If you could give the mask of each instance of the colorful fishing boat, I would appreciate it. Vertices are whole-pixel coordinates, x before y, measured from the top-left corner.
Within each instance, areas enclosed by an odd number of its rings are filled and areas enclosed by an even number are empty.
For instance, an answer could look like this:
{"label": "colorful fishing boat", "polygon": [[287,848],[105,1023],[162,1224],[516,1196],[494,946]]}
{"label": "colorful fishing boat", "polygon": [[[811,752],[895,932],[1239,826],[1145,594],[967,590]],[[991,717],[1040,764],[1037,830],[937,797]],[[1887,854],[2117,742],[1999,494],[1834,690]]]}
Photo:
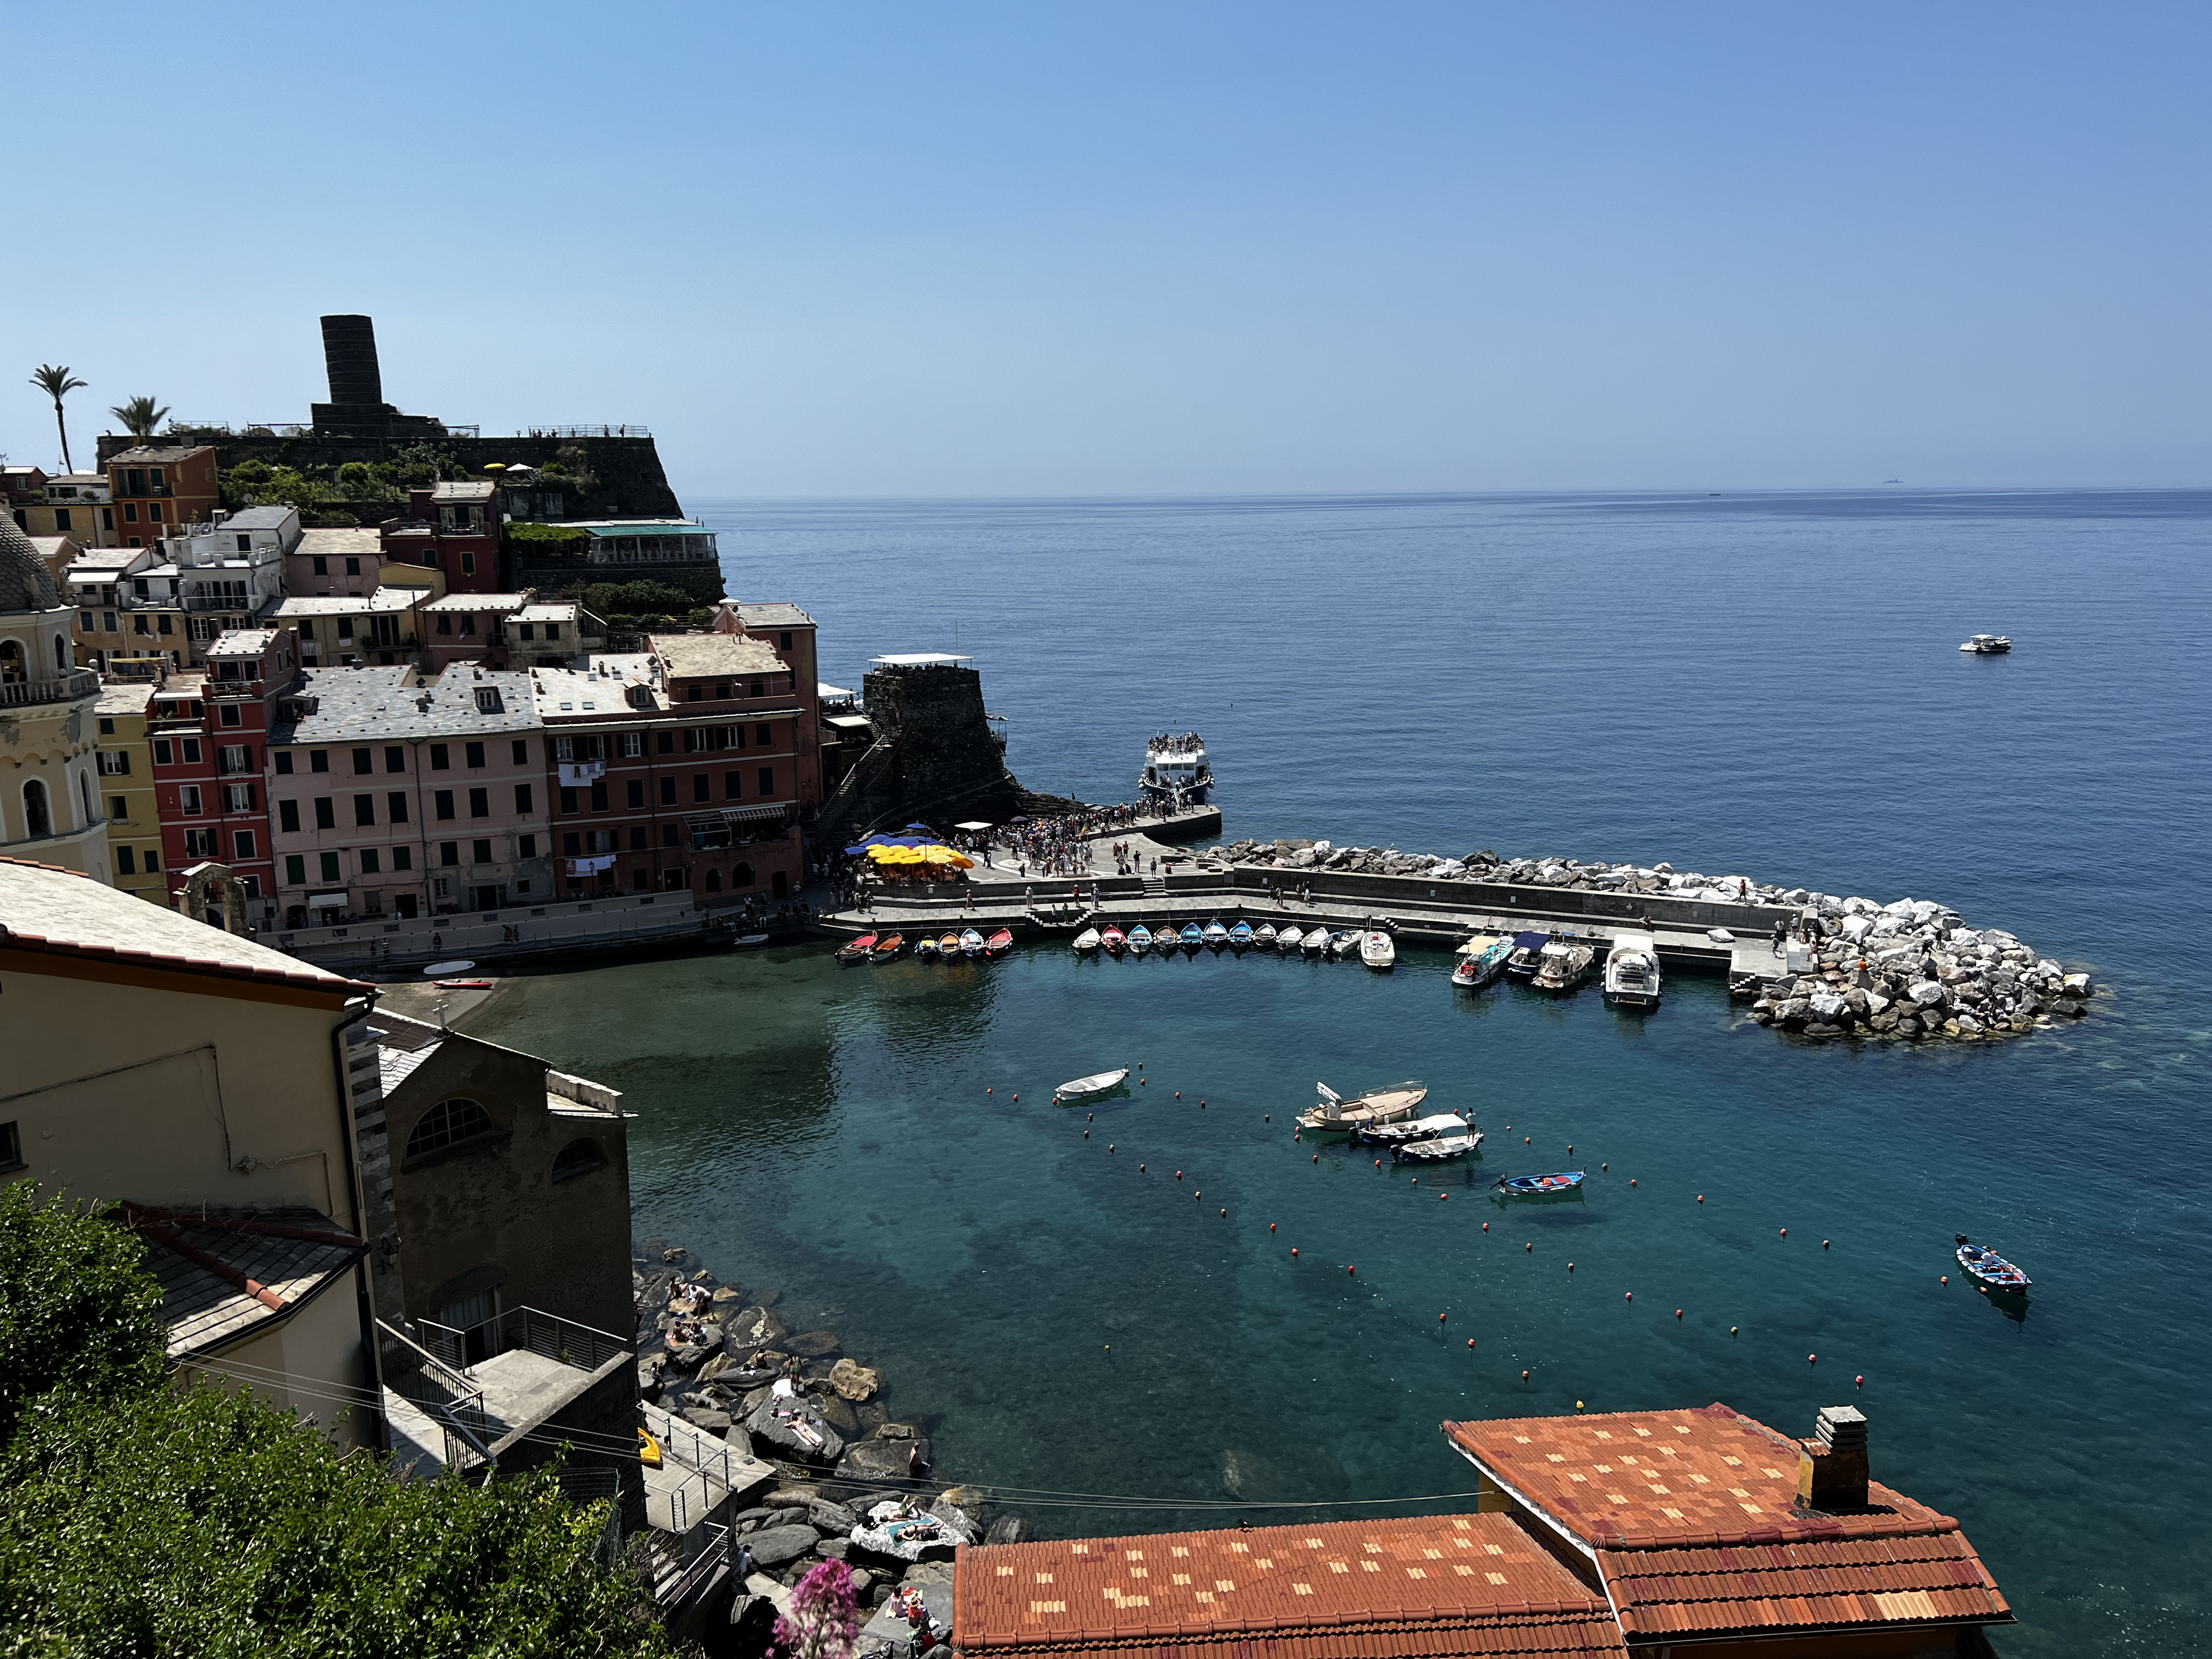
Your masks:
{"label": "colorful fishing boat", "polygon": [[1140,922],[1134,927],[1127,936],[1127,945],[1133,957],[1142,957],[1153,945],[1153,937],[1149,928]]}
{"label": "colorful fishing boat", "polygon": [[1200,947],[1203,942],[1204,932],[1198,924],[1193,922],[1184,926],[1178,937],[1178,942],[1183,949],[1194,951]]}
{"label": "colorful fishing boat", "polygon": [[1249,922],[1241,921],[1229,929],[1226,936],[1229,945],[1234,950],[1241,951],[1250,947],[1255,942],[1254,931]]}
{"label": "colorful fishing boat", "polygon": [[836,951],[836,959],[842,963],[849,964],[869,960],[878,942],[878,936],[872,932],[856,938]]}
{"label": "colorful fishing boat", "polygon": [[1428,1093],[1425,1084],[1411,1080],[1383,1089],[1371,1090],[1347,1100],[1321,1082],[1316,1086],[1321,1103],[1295,1119],[1300,1131],[1312,1133],[1353,1133],[1370,1125],[1392,1122],[1411,1116]]}
{"label": "colorful fishing boat", "polygon": [[963,932],[959,937],[959,944],[963,955],[972,957],[982,954],[986,947],[985,937],[977,929],[970,928]]}
{"label": "colorful fishing boat", "polygon": [[1505,970],[1507,957],[1513,947],[1513,941],[1501,936],[1477,933],[1459,946],[1451,979],[1455,987],[1478,990],[1496,981]]}
{"label": "colorful fishing boat", "polygon": [[914,955],[916,960],[922,961],[934,960],[938,954],[938,941],[931,936],[924,935],[918,938],[914,945]]}
{"label": "colorful fishing boat", "polygon": [[938,951],[940,958],[948,959],[961,954],[961,936],[956,932],[947,932],[937,939]]}
{"label": "colorful fishing boat", "polygon": [[878,939],[873,948],[873,960],[886,961],[894,958],[903,946],[904,941],[902,934],[895,933]]}
{"label": "colorful fishing boat", "polygon": [[1956,1257],[1963,1270],[1980,1285],[1990,1290],[2024,1294],[2033,1282],[2021,1268],[1987,1248],[1973,1245],[1964,1234],[1955,1236],[1957,1243]]}
{"label": "colorful fishing boat", "polygon": [[1261,948],[1271,948],[1275,945],[1278,936],[1276,928],[1271,924],[1263,922],[1252,934],[1253,942]]}
{"label": "colorful fishing boat", "polygon": [[1206,945],[1218,949],[1228,944],[1230,936],[1228,928],[1217,919],[1209,921],[1201,931],[1201,942]]}
{"label": "colorful fishing boat", "polygon": [[1121,954],[1127,943],[1127,937],[1118,925],[1109,925],[1101,933],[1101,942],[1107,951],[1117,957]]}
{"label": "colorful fishing boat", "polygon": [[1463,1127],[1459,1131],[1405,1142],[1394,1146],[1392,1152],[1394,1161],[1403,1163],[1432,1163],[1447,1161],[1468,1155],[1479,1149],[1484,1138],[1481,1131]]}
{"label": "colorful fishing boat", "polygon": [[1079,954],[1087,954],[1097,951],[1101,945],[1101,939],[1097,929],[1094,927],[1085,927],[1075,936],[1072,943],[1072,948]]}
{"label": "colorful fishing boat", "polygon": [[1514,937],[1506,963],[1506,972],[1513,977],[1526,980],[1533,978],[1540,964],[1543,948],[1553,941],[1549,933],[1533,931],[1522,932]]}
{"label": "colorful fishing boat", "polygon": [[1531,983],[1534,988],[1562,994],[1576,988],[1589,970],[1596,955],[1591,946],[1565,941],[1553,941],[1545,945]]}
{"label": "colorful fishing boat", "polygon": [[1540,1175],[1504,1177],[1496,1183],[1497,1191],[1508,1197],[1547,1197],[1564,1195],[1579,1188],[1585,1179],[1586,1171],[1573,1170]]}
{"label": "colorful fishing boat", "polygon": [[1011,929],[1001,927],[992,933],[984,944],[987,955],[995,957],[1003,955],[1012,949],[1014,940]]}

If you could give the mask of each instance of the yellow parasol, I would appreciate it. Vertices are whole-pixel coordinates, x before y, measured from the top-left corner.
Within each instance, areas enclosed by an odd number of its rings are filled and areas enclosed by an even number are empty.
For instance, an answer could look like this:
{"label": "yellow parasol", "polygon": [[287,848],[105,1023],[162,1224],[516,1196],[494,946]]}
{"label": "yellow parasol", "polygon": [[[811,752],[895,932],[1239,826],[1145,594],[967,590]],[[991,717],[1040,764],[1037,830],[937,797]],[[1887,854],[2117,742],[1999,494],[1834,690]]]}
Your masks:
{"label": "yellow parasol", "polygon": [[925,860],[933,865],[952,867],[965,868],[973,867],[974,860],[949,848],[939,846],[930,846],[918,850]]}

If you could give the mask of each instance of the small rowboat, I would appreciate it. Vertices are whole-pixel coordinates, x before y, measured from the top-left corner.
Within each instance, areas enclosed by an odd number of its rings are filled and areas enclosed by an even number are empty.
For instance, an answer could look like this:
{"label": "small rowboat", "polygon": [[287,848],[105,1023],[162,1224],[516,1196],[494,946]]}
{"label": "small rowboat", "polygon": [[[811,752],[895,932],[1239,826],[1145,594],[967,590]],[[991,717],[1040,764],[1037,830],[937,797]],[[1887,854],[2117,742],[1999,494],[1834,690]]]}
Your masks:
{"label": "small rowboat", "polygon": [[1304,936],[1300,929],[1293,926],[1285,927],[1278,933],[1275,941],[1278,949],[1285,955],[1297,951],[1304,941]]}
{"label": "small rowboat", "polygon": [[1229,942],[1230,935],[1228,928],[1217,919],[1209,921],[1201,931],[1201,942],[1205,945],[1218,949]]}
{"label": "small rowboat", "polygon": [[1203,931],[1197,923],[1186,924],[1181,931],[1179,937],[1179,944],[1187,950],[1194,950],[1200,947],[1204,939]]}
{"label": "small rowboat", "polygon": [[1317,927],[1307,931],[1303,941],[1303,951],[1308,955],[1322,954],[1330,944],[1330,936],[1326,927]]}
{"label": "small rowboat", "polygon": [[1150,949],[1153,942],[1153,937],[1148,927],[1140,922],[1127,935],[1127,942],[1129,949],[1133,956],[1141,957]]}
{"label": "small rowboat", "polygon": [[1300,1131],[1352,1133],[1372,1124],[1388,1123],[1410,1117],[1428,1093],[1425,1084],[1409,1081],[1384,1089],[1370,1091],[1353,1099],[1345,1099],[1324,1084],[1316,1085],[1322,1104],[1297,1115],[1296,1121]]}
{"label": "small rowboat", "polygon": [[1055,1100],[1062,1103],[1104,1094],[1121,1085],[1129,1074],[1129,1067],[1122,1068],[1079,1078],[1061,1085],[1055,1091]]}
{"label": "small rowboat", "polygon": [[977,930],[971,928],[963,932],[959,939],[960,948],[964,955],[971,957],[982,954],[985,949],[985,940],[983,935]]}
{"label": "small rowboat", "polygon": [[1457,1113],[1444,1113],[1389,1123],[1364,1125],[1356,1132],[1355,1139],[1369,1145],[1389,1145],[1467,1130],[1468,1121]]}
{"label": "small rowboat", "polygon": [[1264,923],[1252,933],[1253,942],[1262,948],[1273,947],[1277,940],[1277,931],[1272,924]]}
{"label": "small rowboat", "polygon": [[985,943],[985,952],[991,957],[1001,956],[1010,950],[1013,943],[1013,936],[1008,928],[1001,927],[994,932]]}
{"label": "small rowboat", "polygon": [[1241,951],[1251,946],[1255,940],[1254,931],[1247,921],[1241,921],[1229,930],[1226,936],[1228,943],[1232,949]]}
{"label": "small rowboat", "polygon": [[1117,926],[1109,925],[1100,935],[1103,949],[1117,957],[1125,946],[1127,940],[1126,936]]}
{"label": "small rowboat", "polygon": [[894,958],[904,945],[902,934],[894,933],[878,939],[873,949],[874,960],[885,961]]}
{"label": "small rowboat", "polygon": [[1101,943],[1100,934],[1095,927],[1086,927],[1076,935],[1072,943],[1073,949],[1079,953],[1087,954],[1099,949]]}
{"label": "small rowboat", "polygon": [[1457,1133],[1435,1136],[1400,1144],[1393,1148],[1393,1160],[1399,1162],[1429,1163],[1446,1161],[1472,1153],[1479,1148],[1483,1139],[1481,1131],[1469,1129]]}
{"label": "small rowboat", "polygon": [[2028,1289],[2033,1282],[2021,1268],[1990,1249],[1972,1244],[1966,1235],[1957,1235],[1956,1257],[1964,1272],[1980,1284],[1992,1290],[2020,1293]]}
{"label": "small rowboat", "polygon": [[1577,1188],[1585,1179],[1586,1171],[1576,1170],[1540,1175],[1505,1177],[1495,1183],[1501,1194],[1510,1197],[1541,1197],[1562,1194]]}
{"label": "small rowboat", "polygon": [[960,954],[961,942],[959,933],[949,932],[939,937],[937,941],[938,951],[940,958],[949,958]]}
{"label": "small rowboat", "polygon": [[493,981],[488,979],[457,979],[453,980],[441,980],[434,981],[437,988],[442,989],[459,989],[477,990],[492,988]]}
{"label": "small rowboat", "polygon": [[836,960],[848,964],[869,959],[878,942],[878,935],[871,933],[857,937],[836,952]]}
{"label": "small rowboat", "polygon": [[939,947],[936,939],[925,935],[916,940],[914,949],[914,955],[917,960],[934,960],[938,954]]}

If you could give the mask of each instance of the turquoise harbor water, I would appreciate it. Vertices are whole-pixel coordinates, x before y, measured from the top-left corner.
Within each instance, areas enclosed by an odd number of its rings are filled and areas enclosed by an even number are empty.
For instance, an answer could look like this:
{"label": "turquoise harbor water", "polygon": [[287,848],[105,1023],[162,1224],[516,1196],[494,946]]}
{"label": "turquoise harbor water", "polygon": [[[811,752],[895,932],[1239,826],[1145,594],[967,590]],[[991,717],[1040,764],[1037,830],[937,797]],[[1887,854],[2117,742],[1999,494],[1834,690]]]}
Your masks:
{"label": "turquoise harbor water", "polygon": [[[943,1471],[1012,1487],[1137,1498],[1263,1501],[1459,1493],[1473,1482],[1436,1431],[1443,1418],[1721,1401],[1797,1433],[1832,1401],[1868,1411],[1877,1476],[1961,1517],[2022,1616],[2007,1654],[2179,1653],[2212,1646],[2203,1580],[2212,1534],[2188,1474],[2206,1422],[2206,1123],[2205,678],[2212,494],[1868,494],[827,506],[710,504],[736,592],[801,600],[822,623],[824,678],[851,685],[874,652],[953,647],[975,653],[1025,782],[1107,800],[1128,794],[1145,732],[1194,725],[1212,744],[1230,834],[1301,834],[1412,849],[1631,857],[1888,898],[1935,896],[2095,975],[2110,991],[2081,1024],[1990,1048],[1800,1045],[1741,1020],[1717,981],[1679,979],[1648,1018],[1505,986],[1477,1000],[1449,990],[1443,957],[1411,953],[1394,975],[1275,958],[1085,963],[1041,947],[995,963],[838,971],[818,950],[642,963],[527,979],[474,1027],[629,1091],[639,1234],[674,1238],[889,1370],[896,1408],[931,1414]],[[1414,1181],[1339,1144],[1294,1145],[1286,1121],[1322,1077],[1343,1088],[1413,1074],[1487,1130],[1482,1163]],[[2024,1321],[1962,1287],[1948,1249],[1961,1230],[2021,1260],[2039,1282]],[[1590,1168],[1583,1202],[1504,1210],[1481,1191],[1498,1172]],[[1059,1079],[1140,1060],[1150,1086],[1085,1114],[1047,1103]],[[1188,1520],[1089,1502],[1031,1508],[1045,1528],[1095,1533]],[[2010,659],[1974,659],[1953,647],[1984,629],[2020,641]]]}

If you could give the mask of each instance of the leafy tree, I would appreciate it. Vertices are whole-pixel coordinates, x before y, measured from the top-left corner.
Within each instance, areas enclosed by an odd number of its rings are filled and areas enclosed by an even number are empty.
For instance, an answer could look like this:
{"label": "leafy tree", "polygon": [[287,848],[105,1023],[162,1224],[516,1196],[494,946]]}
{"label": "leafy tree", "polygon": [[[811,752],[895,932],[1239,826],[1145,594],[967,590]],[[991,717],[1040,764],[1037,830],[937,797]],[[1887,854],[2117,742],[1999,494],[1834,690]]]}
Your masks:
{"label": "leafy tree", "polygon": [[0,1190],[0,1444],[9,1439],[24,1413],[52,1413],[59,1401],[108,1398],[155,1386],[167,1370],[160,1286],[143,1270],[144,1248],[136,1236],[108,1224],[97,1208],[68,1204],[58,1196],[40,1205],[33,1182],[19,1182]]}
{"label": "leafy tree", "polygon": [[156,407],[156,400],[151,396],[142,395],[130,398],[123,404],[111,407],[109,413],[120,422],[133,436],[143,441],[153,436],[161,422],[169,412],[167,405]]}
{"label": "leafy tree", "polygon": [[63,401],[69,391],[87,388],[88,383],[74,376],[67,366],[42,365],[32,377],[31,383],[46,393],[53,401],[65,473],[74,471],[69,447]]}

